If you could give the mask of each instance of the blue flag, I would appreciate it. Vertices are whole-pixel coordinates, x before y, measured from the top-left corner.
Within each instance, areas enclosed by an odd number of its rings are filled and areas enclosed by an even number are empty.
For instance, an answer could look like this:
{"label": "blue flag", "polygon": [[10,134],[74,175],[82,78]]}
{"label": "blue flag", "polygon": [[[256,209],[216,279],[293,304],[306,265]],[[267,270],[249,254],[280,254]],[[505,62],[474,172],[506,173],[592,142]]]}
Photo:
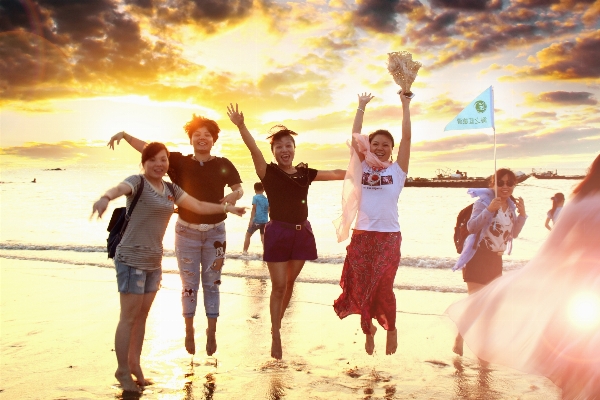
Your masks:
{"label": "blue flag", "polygon": [[495,128],[494,121],[493,87],[491,86],[487,89],[476,98],[465,108],[445,127],[444,131],[453,130],[463,130],[489,128]]}

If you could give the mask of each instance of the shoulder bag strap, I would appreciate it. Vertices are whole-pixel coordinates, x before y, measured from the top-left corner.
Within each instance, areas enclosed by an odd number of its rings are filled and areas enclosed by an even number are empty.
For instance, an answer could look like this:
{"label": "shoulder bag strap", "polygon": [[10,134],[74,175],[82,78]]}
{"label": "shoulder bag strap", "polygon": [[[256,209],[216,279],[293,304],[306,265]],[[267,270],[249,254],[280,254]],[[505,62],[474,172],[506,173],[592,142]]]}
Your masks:
{"label": "shoulder bag strap", "polygon": [[143,176],[140,176],[141,180],[139,189],[135,196],[129,209],[125,217],[125,221],[121,230],[121,236],[122,236],[126,229],[129,221],[131,217],[133,211],[142,193],[144,186],[144,180]]}
{"label": "shoulder bag strap", "polygon": [[175,196],[175,192],[174,188],[173,183],[164,181],[164,182],[167,186],[169,190],[173,196],[174,198]]}

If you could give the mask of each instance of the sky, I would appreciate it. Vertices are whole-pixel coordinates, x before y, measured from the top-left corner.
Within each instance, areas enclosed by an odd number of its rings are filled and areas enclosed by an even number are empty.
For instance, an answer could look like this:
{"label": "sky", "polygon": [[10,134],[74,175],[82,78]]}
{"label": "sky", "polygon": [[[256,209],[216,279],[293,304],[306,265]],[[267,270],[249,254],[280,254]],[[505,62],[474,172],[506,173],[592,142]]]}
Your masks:
{"label": "sky", "polygon": [[139,163],[136,155],[119,147],[114,153],[105,146],[112,134],[123,130],[143,140],[166,142],[171,150],[188,153],[192,150],[182,126],[196,113],[216,120],[222,130],[213,153],[241,165],[251,162],[237,130],[225,114],[228,103],[239,103],[248,127],[270,161],[269,147],[265,139],[271,126],[281,124],[299,133],[296,161],[304,161],[317,168],[345,168],[349,155],[347,145],[357,104],[357,93],[368,92],[375,96],[366,109],[363,133],[388,128],[399,140],[402,113],[396,85],[387,70],[387,52],[408,51],[423,65],[411,88],[416,95],[411,104],[412,135],[411,174],[431,178],[437,168],[469,170],[493,168],[493,130],[444,131],[444,127],[481,92],[493,85],[498,165],[514,168],[586,169],[600,150],[600,0],[319,0],[297,1],[257,0],[0,0],[0,166],[7,168],[28,165],[69,166],[74,164]]}

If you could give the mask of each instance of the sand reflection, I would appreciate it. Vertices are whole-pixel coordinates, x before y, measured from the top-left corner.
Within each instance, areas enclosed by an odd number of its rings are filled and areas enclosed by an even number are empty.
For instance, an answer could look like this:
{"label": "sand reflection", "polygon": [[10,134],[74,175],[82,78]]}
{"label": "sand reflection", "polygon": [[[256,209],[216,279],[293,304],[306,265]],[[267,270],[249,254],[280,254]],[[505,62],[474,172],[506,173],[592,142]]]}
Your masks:
{"label": "sand reflection", "polygon": [[462,357],[456,357],[453,362],[455,369],[454,377],[455,383],[455,393],[458,399],[470,400],[481,399],[491,400],[502,399],[502,394],[493,387],[498,384],[492,375],[493,369],[485,362],[480,362],[475,366],[467,366]]}

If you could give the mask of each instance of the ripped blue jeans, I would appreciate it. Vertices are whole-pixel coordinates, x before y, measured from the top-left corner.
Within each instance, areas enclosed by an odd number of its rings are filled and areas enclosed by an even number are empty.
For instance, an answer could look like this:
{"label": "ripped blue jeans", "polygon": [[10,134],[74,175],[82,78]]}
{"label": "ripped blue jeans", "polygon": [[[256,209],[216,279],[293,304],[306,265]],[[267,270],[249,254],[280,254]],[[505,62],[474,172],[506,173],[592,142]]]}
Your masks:
{"label": "ripped blue jeans", "polygon": [[183,316],[187,319],[195,316],[199,286],[202,281],[204,306],[207,318],[217,318],[219,314],[220,299],[221,269],[214,269],[213,264],[217,258],[225,258],[226,236],[225,224],[223,223],[207,231],[200,231],[176,223],[175,248],[179,271],[182,282],[182,300]]}

